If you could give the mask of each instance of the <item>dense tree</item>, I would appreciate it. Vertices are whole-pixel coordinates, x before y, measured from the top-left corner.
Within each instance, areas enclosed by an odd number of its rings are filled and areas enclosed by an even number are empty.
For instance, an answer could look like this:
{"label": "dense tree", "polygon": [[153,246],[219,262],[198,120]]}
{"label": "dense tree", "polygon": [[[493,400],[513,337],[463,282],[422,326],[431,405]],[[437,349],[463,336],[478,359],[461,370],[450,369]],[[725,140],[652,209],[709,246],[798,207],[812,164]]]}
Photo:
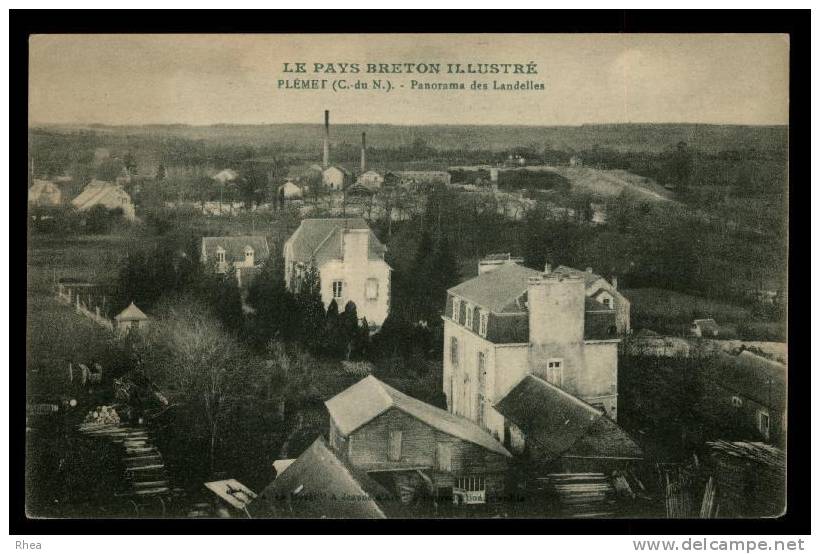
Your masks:
{"label": "dense tree", "polygon": [[251,319],[250,336],[253,343],[259,348],[265,346],[272,340],[283,340],[288,341],[294,339],[298,331],[299,313],[295,298],[285,287],[284,274],[284,263],[282,257],[273,255],[263,266],[259,275],[252,283],[249,288],[247,302],[254,312]]}
{"label": "dense tree", "polygon": [[[314,353],[321,352],[325,346],[327,333],[325,309],[321,297],[319,273],[314,264],[310,264],[306,269],[300,280],[295,300],[299,315],[298,336],[301,343],[310,351]],[[338,316],[338,307],[333,301],[331,305],[335,307]]]}

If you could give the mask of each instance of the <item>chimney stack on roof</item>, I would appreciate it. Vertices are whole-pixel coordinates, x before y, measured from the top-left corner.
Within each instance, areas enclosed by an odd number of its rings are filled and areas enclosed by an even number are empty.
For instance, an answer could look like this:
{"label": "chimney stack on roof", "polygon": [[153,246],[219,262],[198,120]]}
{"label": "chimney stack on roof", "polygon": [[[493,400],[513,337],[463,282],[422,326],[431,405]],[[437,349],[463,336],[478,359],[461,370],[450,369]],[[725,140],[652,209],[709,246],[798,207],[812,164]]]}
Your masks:
{"label": "chimney stack on roof", "polygon": [[325,168],[329,167],[329,148],[330,150],[329,141],[329,110],[324,110],[324,131],[323,154],[323,167]]}
{"label": "chimney stack on roof", "polygon": [[361,159],[361,173],[366,173],[366,133],[362,131]]}
{"label": "chimney stack on roof", "polygon": [[552,271],[552,267],[550,263],[548,262],[545,263],[544,271],[544,275],[547,275],[551,273]]}
{"label": "chimney stack on roof", "polygon": [[611,283],[612,287],[614,290],[618,290],[618,277],[615,275],[614,274],[611,278]]}

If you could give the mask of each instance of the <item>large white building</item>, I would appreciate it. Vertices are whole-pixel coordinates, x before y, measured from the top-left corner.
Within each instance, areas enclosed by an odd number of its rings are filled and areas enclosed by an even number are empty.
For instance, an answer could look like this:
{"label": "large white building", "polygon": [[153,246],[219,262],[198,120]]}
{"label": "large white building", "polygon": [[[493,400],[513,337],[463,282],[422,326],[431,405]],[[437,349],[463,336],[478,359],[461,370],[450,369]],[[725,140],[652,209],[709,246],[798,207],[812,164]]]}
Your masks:
{"label": "large white building", "polygon": [[290,290],[296,291],[306,270],[312,265],[319,271],[321,296],[326,309],[334,299],[341,312],[350,300],[356,305],[358,317],[367,319],[369,325],[379,327],[389,315],[391,269],[384,259],[386,248],[377,238],[363,219],[359,218],[342,219],[304,219],[294,234],[284,243],[285,274],[286,284]]}
{"label": "large white building", "polygon": [[614,421],[617,416],[617,356],[619,339],[615,311],[587,294],[583,276],[566,272],[534,271],[511,261],[507,263],[482,263],[479,267],[479,275],[449,290],[444,318],[443,386],[449,411],[473,420],[499,438],[508,439],[510,425],[495,408],[528,374],[544,380],[606,414]]}

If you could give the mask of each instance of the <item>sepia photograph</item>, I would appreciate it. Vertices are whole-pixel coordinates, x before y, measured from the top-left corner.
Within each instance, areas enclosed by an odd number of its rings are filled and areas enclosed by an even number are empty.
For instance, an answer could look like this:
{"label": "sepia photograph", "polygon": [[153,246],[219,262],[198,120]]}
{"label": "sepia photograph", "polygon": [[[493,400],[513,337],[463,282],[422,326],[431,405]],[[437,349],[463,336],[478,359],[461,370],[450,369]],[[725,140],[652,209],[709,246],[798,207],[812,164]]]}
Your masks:
{"label": "sepia photograph", "polygon": [[786,501],[789,361],[788,287],[790,35],[773,33],[97,34],[31,34],[28,38],[27,242],[25,344],[25,516],[30,519],[653,519],[773,519],[793,509]]}

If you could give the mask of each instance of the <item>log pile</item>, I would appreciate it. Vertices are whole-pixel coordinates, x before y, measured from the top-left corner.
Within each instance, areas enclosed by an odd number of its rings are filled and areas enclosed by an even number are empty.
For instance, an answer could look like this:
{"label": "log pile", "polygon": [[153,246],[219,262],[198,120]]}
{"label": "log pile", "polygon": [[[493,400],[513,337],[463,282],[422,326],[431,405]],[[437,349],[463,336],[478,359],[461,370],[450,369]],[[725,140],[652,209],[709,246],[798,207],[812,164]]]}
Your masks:
{"label": "log pile", "polygon": [[563,516],[573,518],[599,518],[614,517],[616,513],[616,490],[608,477],[602,473],[562,473],[547,475],[548,487],[557,495]]}

